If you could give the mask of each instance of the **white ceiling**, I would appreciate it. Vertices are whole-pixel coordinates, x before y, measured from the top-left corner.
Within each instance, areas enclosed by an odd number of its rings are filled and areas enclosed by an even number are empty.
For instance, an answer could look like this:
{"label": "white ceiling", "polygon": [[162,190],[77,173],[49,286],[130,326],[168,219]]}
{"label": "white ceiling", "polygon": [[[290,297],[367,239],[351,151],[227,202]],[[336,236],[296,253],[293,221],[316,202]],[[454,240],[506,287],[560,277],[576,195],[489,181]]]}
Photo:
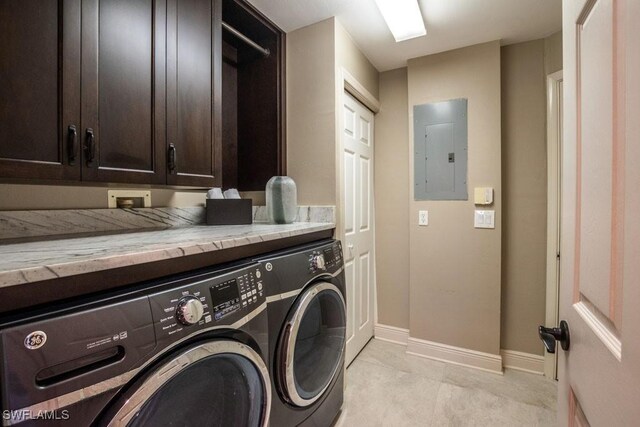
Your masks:
{"label": "white ceiling", "polygon": [[500,39],[503,45],[545,37],[561,29],[561,0],[419,0],[420,6],[427,29],[427,36],[396,43],[379,12],[374,0],[248,0],[285,31],[289,32],[336,15],[362,51],[380,72],[404,66],[408,59],[471,45]]}

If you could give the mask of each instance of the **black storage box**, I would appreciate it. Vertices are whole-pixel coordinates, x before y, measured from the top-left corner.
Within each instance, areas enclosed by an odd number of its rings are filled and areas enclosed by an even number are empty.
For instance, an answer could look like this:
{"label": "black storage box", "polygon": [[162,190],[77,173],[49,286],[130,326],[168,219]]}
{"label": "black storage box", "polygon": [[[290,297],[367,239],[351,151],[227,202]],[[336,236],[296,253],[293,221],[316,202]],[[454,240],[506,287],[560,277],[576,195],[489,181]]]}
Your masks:
{"label": "black storage box", "polygon": [[206,221],[207,225],[235,225],[252,224],[252,199],[206,199]]}

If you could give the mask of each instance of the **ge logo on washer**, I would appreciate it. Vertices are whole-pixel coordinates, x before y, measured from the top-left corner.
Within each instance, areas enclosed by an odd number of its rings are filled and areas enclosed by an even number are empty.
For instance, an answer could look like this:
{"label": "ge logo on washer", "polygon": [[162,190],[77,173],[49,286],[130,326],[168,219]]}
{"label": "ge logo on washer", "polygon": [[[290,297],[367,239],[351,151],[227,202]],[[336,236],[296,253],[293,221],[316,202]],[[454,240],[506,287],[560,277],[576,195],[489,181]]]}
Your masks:
{"label": "ge logo on washer", "polygon": [[47,336],[45,332],[41,331],[34,331],[26,336],[25,341],[24,339],[24,344],[27,349],[33,350],[41,348],[45,344],[47,340]]}
{"label": "ge logo on washer", "polygon": [[265,268],[268,272],[271,272],[273,268],[272,264],[270,263],[266,263]]}

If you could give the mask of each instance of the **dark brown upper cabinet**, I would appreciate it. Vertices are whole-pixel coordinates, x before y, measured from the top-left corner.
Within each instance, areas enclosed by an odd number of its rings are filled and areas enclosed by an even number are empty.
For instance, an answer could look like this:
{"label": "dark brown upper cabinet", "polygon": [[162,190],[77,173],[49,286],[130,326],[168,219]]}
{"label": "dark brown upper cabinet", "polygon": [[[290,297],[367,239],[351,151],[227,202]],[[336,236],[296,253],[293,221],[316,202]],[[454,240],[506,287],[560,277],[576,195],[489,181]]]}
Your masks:
{"label": "dark brown upper cabinet", "polygon": [[167,7],[166,0],[82,0],[82,119],[81,136],[83,144],[83,180],[94,181],[152,184],[166,183],[166,120],[165,97],[166,31]]}
{"label": "dark brown upper cabinet", "polygon": [[199,187],[221,186],[246,191],[262,190],[271,176],[285,174],[285,34],[246,1],[238,0],[0,0],[0,178],[44,182],[52,180]]}
{"label": "dark brown upper cabinet", "polygon": [[[223,28],[222,59],[222,121],[223,188],[236,187],[242,191],[264,191],[266,183],[273,175],[286,175],[285,73],[285,34],[273,23],[247,2],[240,0],[223,0],[222,20],[231,30]],[[242,36],[248,38],[251,42],[243,40]],[[242,35],[234,34],[233,29]],[[252,46],[252,42],[259,46]]]}
{"label": "dark brown upper cabinet", "polygon": [[38,0],[1,0],[0,5],[0,178],[80,180],[80,44],[81,0],[44,1]]}
{"label": "dark brown upper cabinet", "polygon": [[208,187],[221,184],[222,157],[220,152],[221,144],[221,6],[219,0],[168,0],[167,72],[167,150],[168,154],[167,173],[167,183],[171,185]]}

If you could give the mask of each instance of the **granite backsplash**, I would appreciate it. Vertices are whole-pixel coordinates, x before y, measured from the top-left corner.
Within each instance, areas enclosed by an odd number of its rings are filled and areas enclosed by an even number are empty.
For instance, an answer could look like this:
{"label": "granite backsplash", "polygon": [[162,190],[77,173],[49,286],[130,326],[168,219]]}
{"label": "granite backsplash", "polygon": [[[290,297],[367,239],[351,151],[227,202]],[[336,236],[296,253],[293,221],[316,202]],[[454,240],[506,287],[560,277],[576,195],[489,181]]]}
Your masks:
{"label": "granite backsplash", "polygon": [[[156,230],[205,224],[205,207],[165,207],[161,208],[110,209],[37,210],[17,211],[0,211],[0,243],[23,241],[71,236],[75,237],[80,236],[121,233],[148,230]],[[299,206],[297,222],[335,223],[335,206]],[[254,223],[268,223],[266,206],[253,206]]]}

